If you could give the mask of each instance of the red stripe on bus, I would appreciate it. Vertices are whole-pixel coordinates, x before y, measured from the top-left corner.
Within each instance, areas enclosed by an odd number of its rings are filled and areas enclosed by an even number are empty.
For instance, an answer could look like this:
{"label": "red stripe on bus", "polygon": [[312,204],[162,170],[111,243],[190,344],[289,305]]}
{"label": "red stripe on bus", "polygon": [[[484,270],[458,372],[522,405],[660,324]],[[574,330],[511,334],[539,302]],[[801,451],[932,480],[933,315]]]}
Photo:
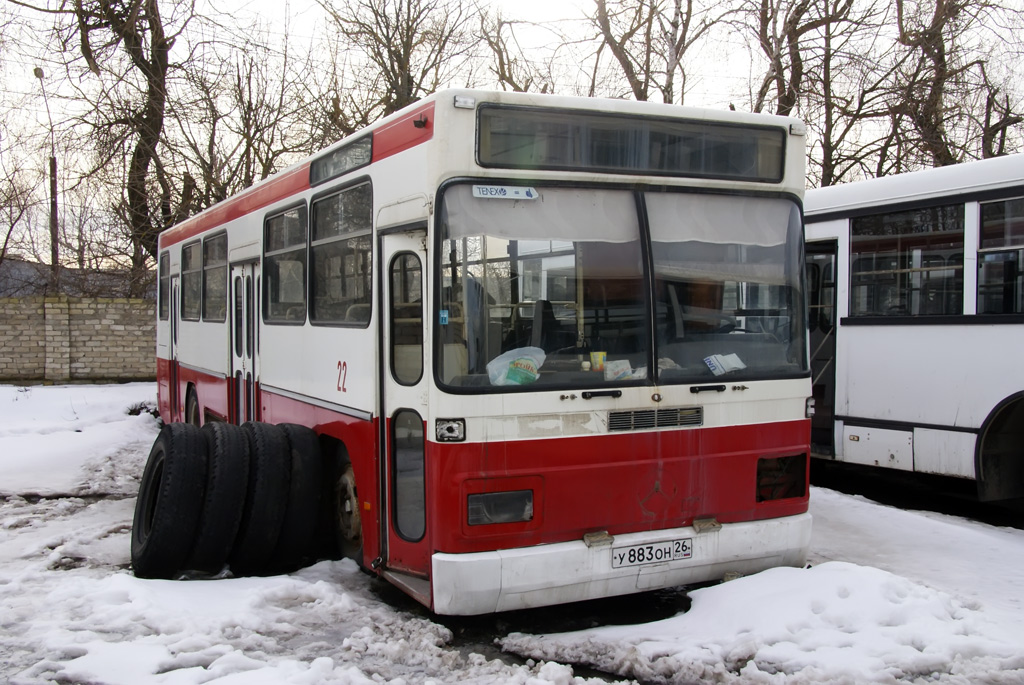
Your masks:
{"label": "red stripe on bus", "polygon": [[432,138],[434,129],[434,103],[430,102],[423,106],[413,110],[406,115],[378,129],[373,132],[373,143],[372,162],[376,162],[426,142]]}
{"label": "red stripe on bus", "polygon": [[232,197],[162,233],[160,237],[160,248],[163,249],[186,240],[206,231],[223,225],[230,221],[293,196],[309,188],[309,161],[275,176]]}

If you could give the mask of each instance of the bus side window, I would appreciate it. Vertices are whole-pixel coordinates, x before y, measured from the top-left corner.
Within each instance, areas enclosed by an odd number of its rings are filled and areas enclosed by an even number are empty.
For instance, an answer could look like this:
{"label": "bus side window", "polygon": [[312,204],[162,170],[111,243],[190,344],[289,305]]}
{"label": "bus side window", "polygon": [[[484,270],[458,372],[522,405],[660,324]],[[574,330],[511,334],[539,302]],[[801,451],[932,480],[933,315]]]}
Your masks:
{"label": "bus side window", "polygon": [[370,183],[361,183],[316,200],[312,206],[310,265],[310,320],[318,324],[352,324],[365,326],[370,323],[372,290],[371,280],[372,268],[372,194]]}
{"label": "bus side window", "polygon": [[181,264],[181,279],[182,283],[181,294],[181,319],[189,321],[200,321],[202,306],[202,278],[201,243],[197,241],[182,247]]}
{"label": "bus side window", "polygon": [[264,286],[266,290],[264,298],[264,319],[269,323],[304,323],[306,313],[306,207],[302,205],[268,218],[265,223]]}
{"label": "bus side window", "polygon": [[166,251],[160,254],[158,268],[158,315],[160,320],[168,320],[170,308],[169,304],[170,292],[170,254]]}
{"label": "bus side window", "polygon": [[991,314],[1018,314],[1024,312],[1024,234],[1024,197],[981,204],[981,231],[978,263],[979,271],[977,299],[977,312]]}
{"label": "bus side window", "polygon": [[202,310],[202,317],[204,321],[224,322],[226,318],[227,298],[227,233],[222,234],[205,239],[203,243]]}

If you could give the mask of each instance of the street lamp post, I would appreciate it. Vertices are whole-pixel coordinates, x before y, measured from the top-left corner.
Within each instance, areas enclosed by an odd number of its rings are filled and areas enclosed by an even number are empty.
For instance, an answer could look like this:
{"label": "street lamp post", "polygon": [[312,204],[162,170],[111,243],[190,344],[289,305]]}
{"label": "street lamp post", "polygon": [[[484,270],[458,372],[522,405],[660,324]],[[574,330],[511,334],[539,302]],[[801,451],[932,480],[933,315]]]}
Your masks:
{"label": "street lamp post", "polygon": [[44,70],[37,66],[34,70],[35,77],[39,79],[47,112],[50,131],[50,149],[49,170],[50,192],[50,214],[49,219],[51,254],[51,282],[55,295],[59,290],[59,246],[58,223],[57,186],[57,162],[55,154],[55,135],[44,84]]}

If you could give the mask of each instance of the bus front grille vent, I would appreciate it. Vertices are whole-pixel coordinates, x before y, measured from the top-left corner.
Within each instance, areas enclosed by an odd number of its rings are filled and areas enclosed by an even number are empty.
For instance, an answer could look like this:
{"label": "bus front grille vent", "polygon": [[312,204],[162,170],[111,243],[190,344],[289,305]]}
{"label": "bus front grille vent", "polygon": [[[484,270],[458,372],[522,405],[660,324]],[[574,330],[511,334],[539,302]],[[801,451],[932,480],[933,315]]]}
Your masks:
{"label": "bus front grille vent", "polygon": [[619,411],[609,413],[609,431],[639,430],[672,427],[684,427],[701,426],[703,422],[703,407],[685,407],[683,408],[670,408],[654,410]]}

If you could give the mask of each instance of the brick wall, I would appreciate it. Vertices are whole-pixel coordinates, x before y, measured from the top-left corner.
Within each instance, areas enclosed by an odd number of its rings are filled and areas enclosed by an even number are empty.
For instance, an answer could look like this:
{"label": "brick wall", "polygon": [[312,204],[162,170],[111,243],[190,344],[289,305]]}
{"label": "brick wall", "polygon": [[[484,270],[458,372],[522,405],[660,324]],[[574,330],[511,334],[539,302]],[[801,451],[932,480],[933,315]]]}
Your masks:
{"label": "brick wall", "polygon": [[44,303],[44,298],[40,297],[0,299],[0,380],[14,379],[39,380],[44,378],[46,366],[46,353]]}
{"label": "brick wall", "polygon": [[73,298],[58,297],[0,298],[0,381],[41,381],[52,382],[149,380],[155,377],[155,324],[153,301],[109,298]]}

